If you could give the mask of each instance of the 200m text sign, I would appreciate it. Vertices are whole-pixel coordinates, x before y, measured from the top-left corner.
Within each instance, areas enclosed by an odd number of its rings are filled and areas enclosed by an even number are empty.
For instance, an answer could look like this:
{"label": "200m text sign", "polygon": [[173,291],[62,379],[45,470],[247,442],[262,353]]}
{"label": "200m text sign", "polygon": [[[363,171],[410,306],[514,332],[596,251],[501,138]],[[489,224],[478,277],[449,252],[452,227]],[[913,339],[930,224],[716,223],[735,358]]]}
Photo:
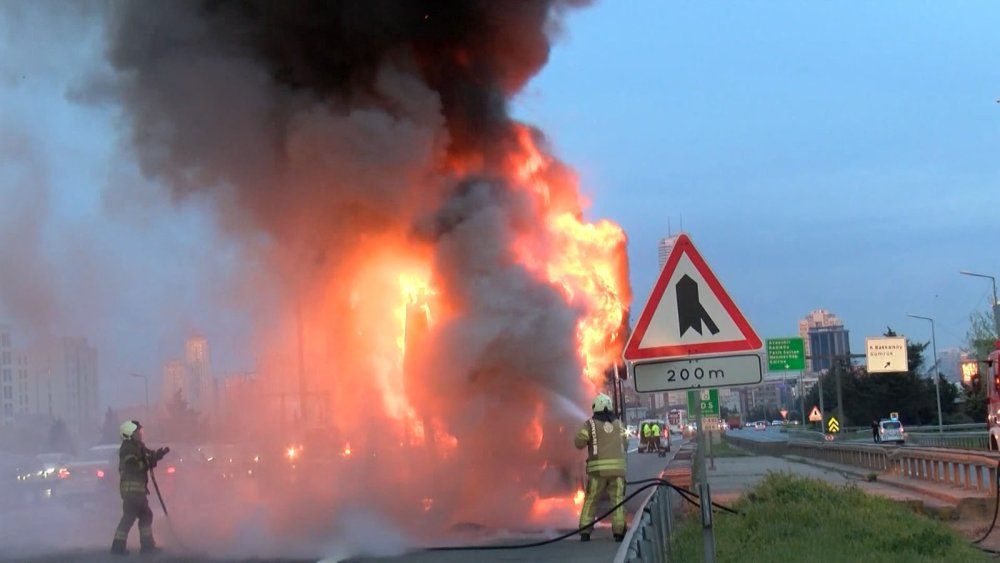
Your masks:
{"label": "200m text sign", "polygon": [[758,384],[762,381],[763,372],[761,356],[757,354],[734,355],[636,363],[632,367],[635,388],[637,392],[673,391],[702,388],[723,387]]}

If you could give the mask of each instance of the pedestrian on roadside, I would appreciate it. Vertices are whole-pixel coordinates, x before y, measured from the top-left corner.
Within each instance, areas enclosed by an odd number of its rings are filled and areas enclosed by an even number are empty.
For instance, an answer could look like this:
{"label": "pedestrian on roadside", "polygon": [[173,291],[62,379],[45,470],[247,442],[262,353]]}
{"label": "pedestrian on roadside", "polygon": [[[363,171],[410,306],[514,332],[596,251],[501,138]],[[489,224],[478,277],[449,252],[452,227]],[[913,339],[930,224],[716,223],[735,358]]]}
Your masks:
{"label": "pedestrian on roadside", "polygon": [[873,440],[876,444],[880,442],[880,437],[879,433],[880,427],[878,419],[873,419],[872,424]]}
{"label": "pedestrian on roadside", "polygon": [[[607,492],[612,507],[616,507],[612,514],[612,531],[616,542],[623,541],[625,530],[625,509],[623,504],[625,487],[627,439],[623,431],[623,425],[612,410],[612,399],[603,393],[596,396],[592,405],[593,416],[585,422],[574,438],[574,444],[577,449],[587,449],[588,453],[586,467],[588,478],[586,493],[579,520],[581,529],[592,524],[594,518],[597,498]],[[581,541],[590,541],[592,526],[581,532]]]}
{"label": "pedestrian on roadside", "polygon": [[651,432],[651,428],[648,422],[642,424],[642,431],[641,444],[643,444],[643,451],[648,452],[649,448]]}

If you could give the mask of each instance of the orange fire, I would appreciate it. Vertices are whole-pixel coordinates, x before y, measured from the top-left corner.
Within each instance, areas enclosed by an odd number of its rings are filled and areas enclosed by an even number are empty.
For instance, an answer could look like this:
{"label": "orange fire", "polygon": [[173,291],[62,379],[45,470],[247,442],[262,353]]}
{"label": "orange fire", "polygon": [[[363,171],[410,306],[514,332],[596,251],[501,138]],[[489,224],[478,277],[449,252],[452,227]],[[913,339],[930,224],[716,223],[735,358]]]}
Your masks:
{"label": "orange fire", "polygon": [[604,369],[616,362],[620,354],[619,336],[630,295],[624,249],[626,238],[620,226],[610,222],[586,223],[581,218],[581,205],[575,178],[564,171],[556,170],[556,161],[540,152],[530,129],[522,125],[516,128],[520,151],[510,155],[513,173],[519,184],[533,191],[547,231],[542,238],[518,240],[516,251],[524,264],[561,290],[568,304],[583,307],[586,312],[578,322],[577,335],[578,349],[585,375],[595,387],[602,383]]}
{"label": "orange fire", "polygon": [[[483,522],[503,517],[538,523],[568,525],[576,520],[583,497],[574,484],[583,462],[567,431],[582,423],[590,396],[604,386],[604,372],[621,356],[621,331],[630,297],[623,229],[609,221],[586,222],[576,178],[542,149],[530,128],[516,125],[516,144],[507,156],[503,186],[517,197],[517,224],[496,241],[479,232],[476,244],[505,244],[503,252],[479,271],[474,263],[467,272],[447,261],[432,234],[413,235],[413,217],[384,217],[384,232],[357,237],[349,253],[323,273],[321,288],[304,299],[303,316],[305,399],[301,406],[309,426],[329,425],[343,445],[340,455],[354,460],[345,466],[367,491],[410,489],[411,499],[386,498],[387,511],[410,509],[454,522]],[[508,326],[534,314],[529,305],[517,310],[519,296],[511,289],[492,302],[492,269],[515,272],[521,283],[535,284],[554,305],[560,319],[568,319],[565,334],[546,334],[550,324]],[[450,197],[430,192],[422,205],[434,211],[433,199]],[[292,462],[306,456],[299,447],[286,452]],[[552,371],[559,381],[536,381]],[[286,358],[274,371],[289,372]],[[543,352],[529,353],[535,338]],[[487,311],[469,309],[469,300]],[[537,367],[535,357],[552,363]],[[464,249],[475,258],[476,246]],[[287,382],[278,397],[289,393]],[[464,220],[465,208],[454,215]],[[545,346],[560,348],[550,354]]]}
{"label": "orange fire", "polygon": [[540,498],[537,492],[532,492],[527,495],[532,502],[531,513],[531,521],[537,523],[549,523],[558,521],[567,522],[575,522],[579,516],[585,497],[584,489],[578,489],[575,494],[567,496]]}

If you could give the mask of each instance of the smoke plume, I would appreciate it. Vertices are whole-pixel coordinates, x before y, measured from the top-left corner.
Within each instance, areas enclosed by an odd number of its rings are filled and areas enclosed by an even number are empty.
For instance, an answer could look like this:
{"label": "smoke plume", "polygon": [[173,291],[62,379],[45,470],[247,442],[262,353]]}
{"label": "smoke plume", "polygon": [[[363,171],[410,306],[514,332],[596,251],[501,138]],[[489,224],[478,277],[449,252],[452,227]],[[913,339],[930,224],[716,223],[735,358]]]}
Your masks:
{"label": "smoke plume", "polygon": [[592,393],[603,384],[603,368],[620,352],[619,331],[629,298],[623,236],[614,224],[584,224],[574,176],[547,153],[542,134],[509,118],[508,102],[546,62],[560,13],[576,1],[528,0],[514,3],[489,1],[203,1],[116,3],[109,14],[109,60],[117,71],[119,94],[129,117],[128,133],[146,175],[166,184],[177,201],[198,195],[211,201],[223,226],[260,265],[260,299],[281,302],[288,312],[280,322],[259,326],[254,354],[262,358],[259,388],[246,399],[254,412],[238,425],[259,442],[307,441],[311,431],[321,438],[301,446],[303,460],[294,484],[261,495],[267,528],[284,541],[326,546],[347,528],[351,511],[373,511],[406,534],[422,537],[469,524],[494,528],[567,523],[574,514],[544,509],[543,500],[574,493],[582,460],[570,445]]}

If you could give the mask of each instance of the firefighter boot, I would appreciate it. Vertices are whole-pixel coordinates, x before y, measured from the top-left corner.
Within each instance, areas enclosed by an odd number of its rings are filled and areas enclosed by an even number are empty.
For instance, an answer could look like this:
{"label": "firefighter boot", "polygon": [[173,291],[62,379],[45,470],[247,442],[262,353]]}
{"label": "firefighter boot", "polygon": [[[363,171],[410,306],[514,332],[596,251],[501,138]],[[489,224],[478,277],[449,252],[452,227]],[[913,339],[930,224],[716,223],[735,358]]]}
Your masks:
{"label": "firefighter boot", "polygon": [[113,555],[120,555],[124,556],[129,554],[129,552],[126,548],[126,541],[119,539],[114,539],[110,551]]}

